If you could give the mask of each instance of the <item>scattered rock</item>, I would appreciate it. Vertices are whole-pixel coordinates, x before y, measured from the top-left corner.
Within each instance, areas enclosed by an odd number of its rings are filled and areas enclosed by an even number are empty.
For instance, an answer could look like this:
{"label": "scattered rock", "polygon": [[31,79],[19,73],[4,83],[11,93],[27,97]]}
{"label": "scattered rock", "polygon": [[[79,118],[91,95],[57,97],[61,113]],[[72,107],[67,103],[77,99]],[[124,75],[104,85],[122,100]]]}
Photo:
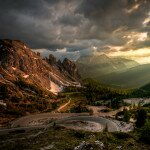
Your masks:
{"label": "scattered rock", "polygon": [[103,142],[99,141],[95,141],[95,143],[91,143],[83,141],[84,142],[80,143],[80,145],[79,145],[73,149],[76,150],[95,150],[93,149],[97,148],[101,150],[104,150],[105,146],[104,146]]}
{"label": "scattered rock", "polygon": [[117,146],[116,148],[119,150],[123,149],[122,148],[122,146]]}
{"label": "scattered rock", "polygon": [[42,148],[39,149],[41,150],[49,150],[53,148],[55,146],[52,144],[49,145]]}
{"label": "scattered rock", "polygon": [[99,141],[95,141],[95,144],[98,145],[101,150],[103,150],[105,147],[103,142]]}

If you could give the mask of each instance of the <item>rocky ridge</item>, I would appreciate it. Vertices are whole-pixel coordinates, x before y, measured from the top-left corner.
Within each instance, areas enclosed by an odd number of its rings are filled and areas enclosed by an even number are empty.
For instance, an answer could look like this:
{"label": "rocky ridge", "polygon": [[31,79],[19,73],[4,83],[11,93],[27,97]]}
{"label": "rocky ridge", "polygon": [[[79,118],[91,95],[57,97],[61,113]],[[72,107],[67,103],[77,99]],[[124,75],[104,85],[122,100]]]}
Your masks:
{"label": "rocky ridge", "polygon": [[24,80],[40,87],[46,90],[51,90],[51,82],[60,87],[62,86],[77,85],[79,84],[78,79],[77,70],[73,63],[72,62],[68,60],[64,60],[64,62],[59,65],[59,63],[58,62],[56,66],[52,64],[56,64],[56,59],[52,56],[48,59],[46,61],[41,58],[40,56],[35,53],[31,51],[31,49],[22,42],[21,41],[13,40],[1,40],[0,43],[0,53],[1,53],[0,57],[0,61],[1,67],[0,65],[1,82],[6,82],[6,80],[9,82],[14,82],[18,80],[18,78],[22,78]]}
{"label": "rocky ridge", "polygon": [[60,60],[57,61],[55,57],[51,54],[50,54],[48,58],[45,58],[46,61],[52,66],[56,68],[60,71],[62,75],[70,79],[71,81],[76,82],[77,79],[77,82],[80,78],[80,76],[77,68],[75,63],[66,58],[61,62]]}

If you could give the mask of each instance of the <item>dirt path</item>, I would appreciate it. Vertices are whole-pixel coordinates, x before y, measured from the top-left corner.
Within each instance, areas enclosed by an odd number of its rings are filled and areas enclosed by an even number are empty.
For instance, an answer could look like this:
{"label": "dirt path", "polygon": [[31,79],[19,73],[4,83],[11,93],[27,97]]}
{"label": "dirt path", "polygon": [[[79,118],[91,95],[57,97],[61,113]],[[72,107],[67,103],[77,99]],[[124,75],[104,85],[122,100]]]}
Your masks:
{"label": "dirt path", "polygon": [[[85,114],[65,114],[65,116],[63,116],[60,112],[59,114],[55,114],[55,118],[57,115],[57,120],[54,122],[56,123],[63,126],[70,128],[79,130],[83,130],[94,131],[94,132],[98,131],[102,131],[105,126],[108,125],[108,128],[110,132],[115,131],[120,131],[120,126],[119,128],[118,124],[113,121],[106,118],[101,117],[89,116]],[[14,122],[13,127],[8,129],[1,129],[0,131],[0,135],[18,132],[25,132],[29,130],[36,129],[45,128],[45,129],[53,125],[53,122],[46,124],[41,123],[41,120],[49,119],[47,118],[42,118],[46,115],[49,115],[47,114],[38,114],[40,115],[35,115],[23,117]],[[34,121],[32,120],[35,119]],[[59,116],[59,120],[58,118]]]}
{"label": "dirt path", "polygon": [[57,109],[57,112],[61,112],[61,110],[62,110],[67,106],[70,104],[70,99],[68,102],[61,106]]}
{"label": "dirt path", "polygon": [[103,130],[107,124],[108,128],[109,133],[110,132],[117,131],[119,131],[123,129],[115,122],[113,120],[102,117],[94,116],[73,116],[71,117],[62,119],[57,121],[56,123],[64,126],[70,128],[75,129],[79,129],[91,131],[95,131],[95,132],[99,131],[103,131]]}

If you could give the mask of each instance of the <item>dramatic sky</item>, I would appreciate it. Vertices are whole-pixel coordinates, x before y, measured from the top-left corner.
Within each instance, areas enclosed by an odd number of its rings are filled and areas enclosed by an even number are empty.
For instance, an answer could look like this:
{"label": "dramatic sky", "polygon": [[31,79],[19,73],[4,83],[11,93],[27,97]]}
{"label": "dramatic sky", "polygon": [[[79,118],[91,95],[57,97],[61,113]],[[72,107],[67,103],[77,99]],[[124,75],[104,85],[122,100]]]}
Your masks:
{"label": "dramatic sky", "polygon": [[46,55],[49,49],[51,51],[57,55],[66,55],[75,59],[82,55],[89,55],[93,54],[98,55],[105,53],[109,56],[112,57],[120,56],[129,58],[134,59],[142,63],[150,63],[150,0],[0,0],[0,38],[4,38],[19,39],[27,43],[30,47],[39,51]]}

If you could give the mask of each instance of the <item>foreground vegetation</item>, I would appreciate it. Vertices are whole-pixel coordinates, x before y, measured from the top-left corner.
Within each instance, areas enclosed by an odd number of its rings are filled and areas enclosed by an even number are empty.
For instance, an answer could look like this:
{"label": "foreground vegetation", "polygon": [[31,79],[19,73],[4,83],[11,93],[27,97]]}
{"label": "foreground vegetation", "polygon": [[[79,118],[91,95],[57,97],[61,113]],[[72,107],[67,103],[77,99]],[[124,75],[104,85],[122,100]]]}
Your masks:
{"label": "foreground vegetation", "polygon": [[[54,150],[58,149],[59,150],[72,150],[77,146],[83,141],[89,142],[92,148],[93,146],[94,150],[98,150],[98,148],[94,145],[95,141],[101,141],[104,145],[105,146],[104,150],[113,150],[118,149],[116,148],[120,146],[123,150],[129,150],[127,149],[133,150],[137,149],[138,150],[148,150],[149,146],[143,142],[139,141],[140,137],[138,133],[117,133],[119,132],[113,133],[108,133],[107,131],[100,133],[93,133],[82,131],[76,131],[68,129],[62,128],[64,127],[55,126],[50,128],[46,130],[34,130],[23,133],[23,130],[19,133],[13,133],[6,136],[0,136],[0,149],[7,150],[21,150],[19,149],[25,150],[29,150],[46,149],[46,147],[49,147],[49,149]],[[85,150],[89,150],[87,149],[85,148]]]}

